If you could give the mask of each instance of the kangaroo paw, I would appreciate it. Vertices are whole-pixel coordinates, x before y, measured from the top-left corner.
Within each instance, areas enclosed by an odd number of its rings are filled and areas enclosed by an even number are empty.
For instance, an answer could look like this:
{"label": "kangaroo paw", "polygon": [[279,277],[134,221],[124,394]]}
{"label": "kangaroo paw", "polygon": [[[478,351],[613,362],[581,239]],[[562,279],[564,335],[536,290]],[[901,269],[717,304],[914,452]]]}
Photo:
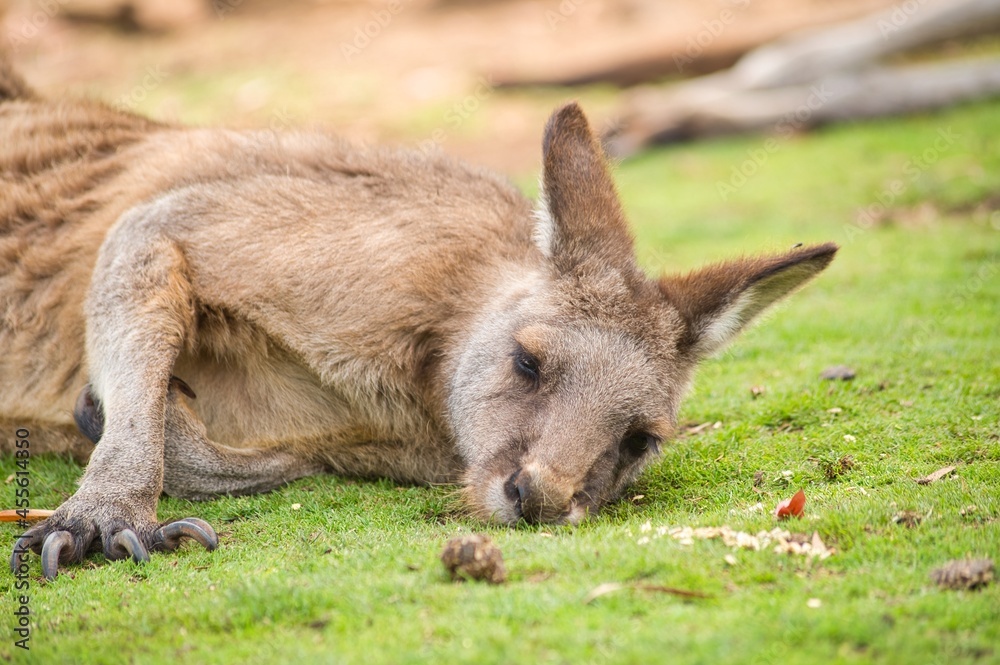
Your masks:
{"label": "kangaroo paw", "polygon": [[151,552],[176,550],[186,538],[196,541],[210,551],[218,548],[219,540],[214,530],[206,521],[191,517],[161,525],[127,516],[107,505],[103,505],[100,510],[88,510],[72,498],[50,518],[29,530],[16,542],[10,560],[10,567],[13,572],[23,571],[27,564],[28,552],[40,553],[43,576],[50,580],[57,578],[59,567],[81,562],[88,552],[102,550],[108,560],[129,559],[139,563],[149,562]]}

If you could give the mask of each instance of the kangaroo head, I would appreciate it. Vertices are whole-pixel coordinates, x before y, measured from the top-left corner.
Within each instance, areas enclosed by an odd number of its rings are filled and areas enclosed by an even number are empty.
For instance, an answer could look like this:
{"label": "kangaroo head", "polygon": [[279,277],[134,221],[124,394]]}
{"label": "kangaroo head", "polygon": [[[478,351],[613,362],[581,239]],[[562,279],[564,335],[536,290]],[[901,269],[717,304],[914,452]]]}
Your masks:
{"label": "kangaroo head", "polygon": [[803,248],[781,255],[739,259],[680,276],[650,279],[636,266],[633,242],[600,146],[579,107],[573,103],[553,113],[544,135],[543,189],[533,235],[540,254],[538,270],[522,272],[479,323],[460,355],[452,381],[449,407],[458,447],[468,465],[464,488],[469,505],[481,518],[505,522],[576,522],[618,496],[674,433],[680,402],[696,363],[724,346],[768,306],[806,282],[829,264],[838,248],[832,244]]}

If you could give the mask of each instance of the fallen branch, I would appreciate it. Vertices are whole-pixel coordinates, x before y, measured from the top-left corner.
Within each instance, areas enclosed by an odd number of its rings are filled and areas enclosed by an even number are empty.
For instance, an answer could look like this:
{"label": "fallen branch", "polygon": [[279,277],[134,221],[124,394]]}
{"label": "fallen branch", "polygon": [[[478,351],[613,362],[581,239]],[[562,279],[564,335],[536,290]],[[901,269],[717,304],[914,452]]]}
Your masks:
{"label": "fallen branch", "polygon": [[661,585],[643,584],[605,583],[596,587],[588,593],[583,602],[585,604],[590,604],[599,597],[627,589],[633,589],[650,592],[663,593],[674,595],[685,598],[707,599],[713,597],[708,594],[700,592],[675,588]]}
{"label": "fallen branch", "polygon": [[[498,87],[555,86],[575,86],[603,83],[626,87],[668,78],[701,76],[731,67],[745,54],[790,32],[842,22],[865,14],[889,4],[886,0],[843,0],[827,5],[815,5],[792,11],[751,13],[752,5],[733,2],[723,5],[722,12],[708,21],[688,26],[664,26],[671,32],[661,33],[658,42],[629,46],[628,52],[609,55],[599,63],[563,64],[552,65],[542,61],[532,62],[530,70],[523,72],[494,72],[490,74]],[[701,29],[703,33],[713,35],[709,43],[704,45],[698,39],[704,36],[692,34],[692,29]],[[711,33],[706,25],[714,21],[716,33]]]}
{"label": "fallen branch", "polygon": [[951,38],[1000,28],[1000,0],[962,0],[924,4],[911,16],[897,17],[890,11],[829,28],[793,35],[752,51],[729,70],[670,87],[636,89],[621,108],[618,120],[604,138],[608,152],[618,157],[630,155],[646,145],[766,129],[783,135],[835,121],[880,117],[932,110],[962,102],[1000,94],[1000,58],[894,67],[876,64],[884,56]]}
{"label": "fallen branch", "polygon": [[52,515],[55,511],[51,510],[35,509],[28,509],[26,512],[13,509],[0,510],[0,522],[37,521],[46,519]]}

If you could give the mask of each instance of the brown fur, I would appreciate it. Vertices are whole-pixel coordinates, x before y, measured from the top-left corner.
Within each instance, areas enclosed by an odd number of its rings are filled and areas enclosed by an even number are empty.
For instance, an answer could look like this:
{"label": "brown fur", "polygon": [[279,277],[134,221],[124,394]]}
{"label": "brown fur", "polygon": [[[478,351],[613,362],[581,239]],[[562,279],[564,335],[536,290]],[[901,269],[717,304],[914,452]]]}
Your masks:
{"label": "brown fur", "polygon": [[297,477],[324,471],[418,482],[463,482],[470,510],[486,520],[576,521],[615,498],[673,432],[679,404],[696,361],[726,343],[764,308],[825,268],[836,250],[832,244],[723,264],[686,276],[650,280],[636,267],[632,239],[599,145],[576,104],[556,110],[544,133],[543,199],[538,211],[502,178],[445,157],[354,145],[323,134],[188,129],[164,125],[94,103],[40,100],[3,63],[0,67],[0,368],[0,423],[32,427],[32,450],[80,450],[82,437],[71,435],[74,411],[83,429],[100,438],[77,493],[24,541],[38,552],[49,533],[68,532],[62,561],[77,561],[88,548],[101,546],[109,557],[126,556],[117,533],[134,532],[146,548],[166,547],[155,517],[159,493],[197,498],[270,489]]}

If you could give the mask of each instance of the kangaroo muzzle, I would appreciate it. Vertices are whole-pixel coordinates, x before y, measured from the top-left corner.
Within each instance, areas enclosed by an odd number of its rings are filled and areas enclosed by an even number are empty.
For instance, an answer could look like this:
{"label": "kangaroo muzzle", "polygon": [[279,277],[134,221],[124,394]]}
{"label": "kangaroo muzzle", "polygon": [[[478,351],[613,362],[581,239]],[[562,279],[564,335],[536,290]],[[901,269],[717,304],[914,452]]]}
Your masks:
{"label": "kangaroo muzzle", "polygon": [[549,523],[562,521],[570,511],[573,497],[572,485],[555,473],[551,468],[535,463],[529,463],[513,474],[508,482],[508,496],[513,500],[523,519],[530,523]]}

